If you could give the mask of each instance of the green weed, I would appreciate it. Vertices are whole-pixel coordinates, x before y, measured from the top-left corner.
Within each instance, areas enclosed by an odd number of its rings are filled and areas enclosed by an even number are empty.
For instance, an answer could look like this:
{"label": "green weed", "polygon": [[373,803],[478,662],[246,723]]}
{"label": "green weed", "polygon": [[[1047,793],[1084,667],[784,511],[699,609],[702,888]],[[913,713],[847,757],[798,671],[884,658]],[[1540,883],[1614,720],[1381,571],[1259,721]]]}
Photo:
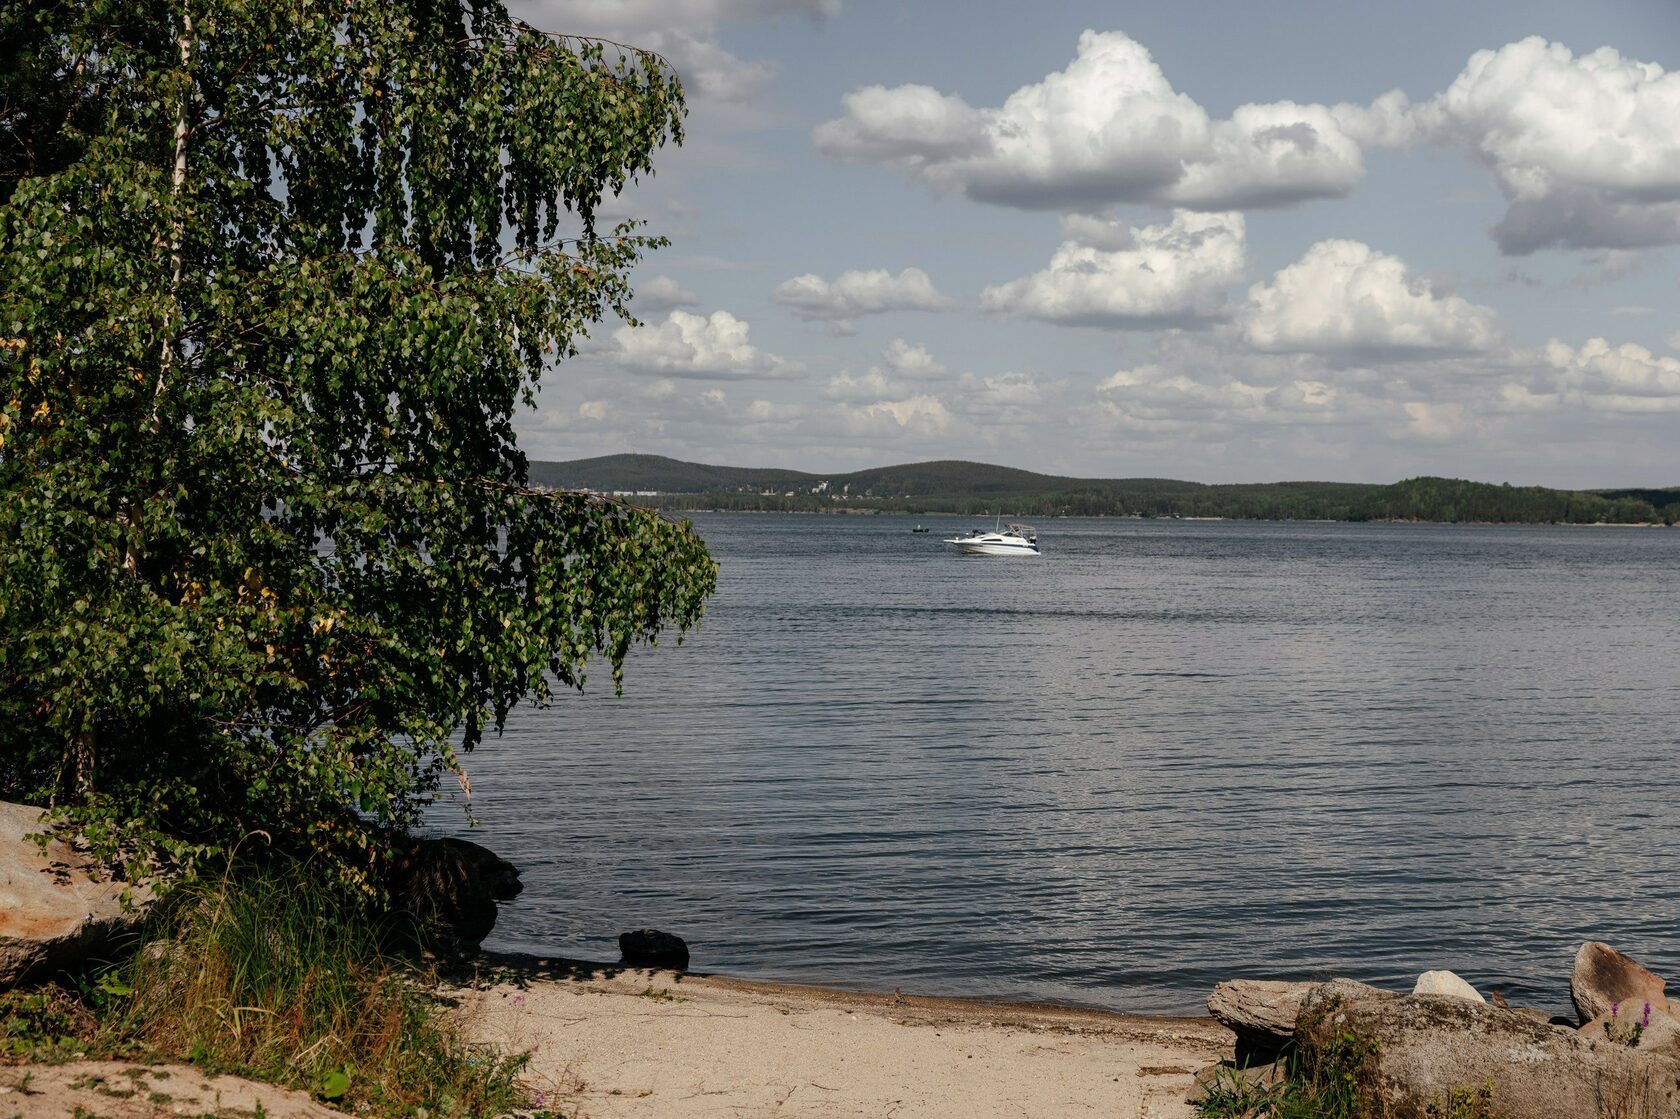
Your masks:
{"label": "green weed", "polygon": [[0,993],[0,1057],[25,1058],[41,1061],[69,1060],[82,1055],[88,1050],[85,1038],[92,1026],[92,1013],[74,995],[55,985],[32,989],[16,989]]}
{"label": "green weed", "polygon": [[1490,1083],[1478,1088],[1457,1088],[1449,1090],[1447,1098],[1431,1104],[1426,1111],[1427,1119],[1502,1119],[1495,1108],[1493,1087]]}

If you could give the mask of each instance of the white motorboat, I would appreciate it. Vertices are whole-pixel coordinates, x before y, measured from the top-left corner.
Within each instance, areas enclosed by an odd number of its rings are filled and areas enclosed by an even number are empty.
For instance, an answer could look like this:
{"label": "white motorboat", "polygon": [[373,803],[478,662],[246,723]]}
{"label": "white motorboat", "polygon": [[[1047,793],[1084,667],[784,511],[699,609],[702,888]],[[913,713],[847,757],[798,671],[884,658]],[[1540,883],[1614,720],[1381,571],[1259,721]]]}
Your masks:
{"label": "white motorboat", "polygon": [[953,545],[964,555],[1040,555],[1036,531],[1031,525],[1012,523],[1005,526],[1000,524],[992,530],[977,529],[967,535],[946,539],[945,543]]}

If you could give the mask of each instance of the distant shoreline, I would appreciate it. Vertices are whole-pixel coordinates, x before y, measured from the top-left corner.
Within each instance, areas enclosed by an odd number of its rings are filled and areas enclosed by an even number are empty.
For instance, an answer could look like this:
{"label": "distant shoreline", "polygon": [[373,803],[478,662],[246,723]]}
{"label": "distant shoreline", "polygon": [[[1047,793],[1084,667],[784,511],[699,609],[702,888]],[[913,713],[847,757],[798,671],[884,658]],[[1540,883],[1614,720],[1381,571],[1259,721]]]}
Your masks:
{"label": "distant shoreline", "polygon": [[1421,475],[1392,483],[1305,481],[1204,483],[1164,478],[1077,478],[963,461],[920,462],[834,474],[689,463],[654,455],[623,454],[566,462],[531,461],[528,475],[534,484],[679,512],[818,512],[857,515],[890,513],[914,516],[1008,516],[1039,522],[1064,516],[1294,521],[1519,524],[1576,523],[1654,524],[1680,522],[1680,487],[1634,487],[1569,490]]}
{"label": "distant shoreline", "polygon": [[[1007,518],[1032,518],[1045,523],[1061,520],[1090,520],[1142,522],[1220,522],[1266,524],[1368,524],[1519,528],[1533,527],[1657,529],[1680,528],[1680,522],[1666,523],[1661,521],[1619,522],[1436,520],[1413,518],[1335,518],[1325,517],[1275,518],[1192,515],[1170,516],[1142,516],[1127,514],[1102,514],[1054,515],[934,512],[913,512],[891,509],[840,507],[825,509],[731,509],[697,506],[647,505],[643,507],[667,514],[725,514],[817,517],[844,517],[849,516],[936,519],[969,521],[1000,516]],[[627,504],[639,504],[626,497]]]}

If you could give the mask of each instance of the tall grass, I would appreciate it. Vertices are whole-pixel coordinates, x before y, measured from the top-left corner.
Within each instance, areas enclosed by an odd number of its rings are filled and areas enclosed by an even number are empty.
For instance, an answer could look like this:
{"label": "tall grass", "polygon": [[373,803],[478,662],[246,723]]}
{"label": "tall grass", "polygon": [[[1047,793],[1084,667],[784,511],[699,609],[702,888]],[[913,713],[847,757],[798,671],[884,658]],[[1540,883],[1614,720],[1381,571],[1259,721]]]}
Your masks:
{"label": "tall grass", "polygon": [[343,1108],[377,1116],[494,1117],[525,1104],[516,1078],[524,1061],[468,1041],[460,1011],[433,993],[432,977],[383,950],[384,931],[361,910],[310,880],[306,867],[262,872],[177,888],[149,929],[147,941],[130,961],[102,978],[102,1039],[108,1047],[194,1063],[211,1071],[236,1073],[304,1089]]}

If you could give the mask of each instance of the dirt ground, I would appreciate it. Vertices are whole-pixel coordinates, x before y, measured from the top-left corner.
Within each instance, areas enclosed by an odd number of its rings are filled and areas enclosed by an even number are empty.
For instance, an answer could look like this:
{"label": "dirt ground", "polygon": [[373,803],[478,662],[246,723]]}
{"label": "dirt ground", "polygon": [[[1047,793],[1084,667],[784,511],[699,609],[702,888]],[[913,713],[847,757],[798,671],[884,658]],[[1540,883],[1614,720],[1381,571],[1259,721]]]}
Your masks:
{"label": "dirt ground", "polygon": [[343,1119],[343,1114],[314,1102],[307,1094],[227,1076],[208,1076],[186,1065],[146,1065],[104,1061],[77,1061],[54,1065],[0,1066],[0,1119],[174,1119],[178,1116],[248,1119],[259,1111],[270,1119]]}

